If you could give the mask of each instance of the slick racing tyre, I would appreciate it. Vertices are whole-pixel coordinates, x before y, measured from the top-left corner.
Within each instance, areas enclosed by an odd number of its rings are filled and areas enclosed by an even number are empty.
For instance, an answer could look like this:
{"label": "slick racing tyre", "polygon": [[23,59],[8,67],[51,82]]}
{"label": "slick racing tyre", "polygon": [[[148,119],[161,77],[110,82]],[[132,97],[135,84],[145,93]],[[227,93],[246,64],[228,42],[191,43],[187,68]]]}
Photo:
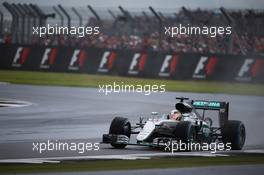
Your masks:
{"label": "slick racing tyre", "polygon": [[[110,126],[109,133],[110,134],[121,135],[125,135],[129,138],[130,138],[131,132],[131,125],[127,118],[119,117],[115,117],[112,121]],[[126,147],[126,144],[122,144],[112,143],[111,144],[114,148],[118,148],[121,149]]]}
{"label": "slick racing tyre", "polygon": [[232,150],[241,150],[243,147],[245,142],[246,136],[246,132],[244,124],[240,121],[232,120],[227,120],[222,129],[222,133],[223,141],[225,144],[231,143],[231,146]]}

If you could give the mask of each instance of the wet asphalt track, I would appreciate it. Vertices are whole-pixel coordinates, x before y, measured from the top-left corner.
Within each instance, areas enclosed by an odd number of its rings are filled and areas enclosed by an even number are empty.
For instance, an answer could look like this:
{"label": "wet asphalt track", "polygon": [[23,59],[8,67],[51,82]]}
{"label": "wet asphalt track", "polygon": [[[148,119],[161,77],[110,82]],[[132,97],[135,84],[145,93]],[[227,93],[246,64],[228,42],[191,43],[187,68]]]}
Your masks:
{"label": "wet asphalt track", "polygon": [[115,94],[105,95],[97,91],[99,89],[85,88],[59,87],[0,84],[0,98],[14,99],[32,102],[31,106],[16,108],[0,108],[0,159],[44,157],[65,156],[103,155],[116,154],[150,153],[157,152],[148,148],[137,147],[131,146],[124,150],[116,150],[107,145],[101,145],[99,151],[88,151],[82,154],[72,151],[55,151],[40,153],[36,151],[32,151],[32,142],[53,140],[72,142],[89,142],[93,143],[101,141],[101,135],[108,132],[110,122],[114,116],[124,116],[129,118],[132,123],[138,121],[139,116],[150,116],[150,111],[156,111],[160,113],[167,113],[174,108],[175,100],[175,96],[186,96],[194,99],[221,100],[230,102],[230,119],[240,120],[244,122],[247,130],[246,148],[263,148],[264,142],[263,132],[264,120],[264,97],[215,94],[177,93],[172,92],[153,94],[146,96],[144,94],[132,93]]}
{"label": "wet asphalt track", "polygon": [[[143,170],[115,171],[107,171],[101,172],[103,171],[95,172],[84,172],[54,173],[44,173],[34,174],[37,175],[89,175],[124,175],[122,174],[131,175],[164,175],[164,174],[169,175],[175,174],[186,175],[205,175],[209,174],[218,175],[228,174],[237,175],[250,175],[248,174],[257,175],[262,175],[264,171],[264,166],[262,165],[245,165],[243,166],[219,166],[205,167],[183,168],[179,168],[157,169],[147,169]],[[17,174],[15,175],[19,175],[21,174]]]}

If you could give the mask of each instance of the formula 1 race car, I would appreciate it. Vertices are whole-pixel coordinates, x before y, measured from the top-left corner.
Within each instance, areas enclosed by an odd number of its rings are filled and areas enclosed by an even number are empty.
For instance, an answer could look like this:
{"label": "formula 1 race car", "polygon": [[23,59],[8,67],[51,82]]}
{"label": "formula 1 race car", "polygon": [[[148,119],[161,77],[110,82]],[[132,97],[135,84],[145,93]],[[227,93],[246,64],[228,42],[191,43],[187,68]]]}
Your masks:
{"label": "formula 1 race car", "polygon": [[[139,122],[133,127],[127,118],[120,117],[116,117],[112,120],[109,131],[109,134],[103,134],[103,143],[110,144],[115,148],[124,148],[128,145],[137,145],[155,147],[163,147],[170,143],[180,141],[186,143],[194,142],[197,143],[217,143],[230,144],[230,149],[237,150],[241,150],[245,144],[246,132],[244,124],[240,121],[232,120],[228,120],[229,106],[229,102],[227,102],[196,100],[189,100],[188,98],[180,97],[179,102],[175,104],[175,109],[169,114],[167,114],[157,117],[157,113],[153,112],[151,117],[144,121],[141,117]],[[218,112],[219,126],[215,127],[212,126],[213,122],[211,118],[205,116],[205,112],[209,110],[213,110]],[[135,143],[130,143],[130,136],[133,134],[137,134]],[[201,115],[196,111],[202,111]]]}

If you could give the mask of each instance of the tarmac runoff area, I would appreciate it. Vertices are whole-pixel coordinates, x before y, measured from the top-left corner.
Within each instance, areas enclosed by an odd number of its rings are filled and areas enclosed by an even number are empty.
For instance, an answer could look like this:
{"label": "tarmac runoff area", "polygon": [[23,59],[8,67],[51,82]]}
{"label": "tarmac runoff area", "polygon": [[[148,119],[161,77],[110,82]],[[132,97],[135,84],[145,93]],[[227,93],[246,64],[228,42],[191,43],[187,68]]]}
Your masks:
{"label": "tarmac runoff area", "polygon": [[245,149],[241,151],[223,152],[219,152],[215,154],[208,152],[179,152],[172,155],[177,156],[229,156],[230,154],[253,153],[264,153],[264,139],[263,135],[264,117],[264,97],[216,94],[179,93],[169,92],[152,94],[148,96],[136,93],[106,94],[98,93],[98,89],[89,88],[56,87],[7,84],[0,84],[0,101],[13,101],[24,102],[25,106],[21,107],[4,107],[0,108],[0,163],[14,163],[18,162],[23,163],[35,163],[50,162],[57,163],[62,160],[99,159],[147,159],[153,156],[170,156],[171,154],[158,150],[154,150],[147,147],[135,146],[129,146],[123,150],[112,149],[110,145],[99,145],[100,149],[88,151],[81,153],[74,151],[48,151],[40,153],[37,151],[33,151],[32,143],[41,142],[45,142],[48,140],[62,142],[89,143],[93,144],[101,141],[102,134],[107,133],[111,122],[114,116],[120,116],[127,117],[133,123],[137,122],[140,116],[149,117],[151,112],[155,111],[161,114],[168,113],[174,108],[176,96],[183,96],[192,99],[217,100],[230,102],[230,113],[229,118],[233,120],[240,120],[245,124],[247,135]]}

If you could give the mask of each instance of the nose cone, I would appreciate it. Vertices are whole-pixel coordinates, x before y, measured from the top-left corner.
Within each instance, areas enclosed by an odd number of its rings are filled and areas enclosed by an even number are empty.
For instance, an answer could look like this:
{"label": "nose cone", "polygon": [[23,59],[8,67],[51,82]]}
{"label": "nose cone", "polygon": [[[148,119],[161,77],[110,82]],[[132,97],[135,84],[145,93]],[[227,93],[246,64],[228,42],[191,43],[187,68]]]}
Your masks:
{"label": "nose cone", "polygon": [[137,139],[138,141],[142,141],[146,140],[149,136],[152,136],[150,135],[154,132],[155,128],[155,123],[152,121],[147,121],[142,131],[137,135]]}

